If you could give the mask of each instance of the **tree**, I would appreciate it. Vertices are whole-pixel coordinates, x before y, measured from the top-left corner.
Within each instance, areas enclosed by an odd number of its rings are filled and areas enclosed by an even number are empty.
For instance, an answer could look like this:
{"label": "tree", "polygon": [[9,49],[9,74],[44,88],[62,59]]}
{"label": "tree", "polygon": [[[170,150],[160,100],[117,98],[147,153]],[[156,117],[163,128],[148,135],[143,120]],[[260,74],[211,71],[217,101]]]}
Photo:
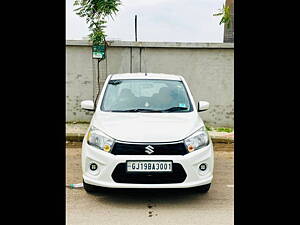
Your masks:
{"label": "tree", "polygon": [[223,4],[223,8],[221,9],[219,9],[219,13],[213,14],[213,16],[222,16],[222,17],[219,24],[220,24],[220,25],[224,23],[226,26],[227,24],[227,28],[230,28],[231,22],[231,18],[230,7]]}
{"label": "tree", "polygon": [[88,27],[91,32],[89,35],[90,40],[93,42],[93,45],[100,45],[105,43],[105,37],[106,37],[104,29],[107,22],[106,20],[109,15],[113,20],[113,16],[119,11],[117,7],[121,5],[121,0],[75,0],[74,5],[79,7],[74,10],[76,14],[82,17],[86,18],[86,22],[89,26]]}

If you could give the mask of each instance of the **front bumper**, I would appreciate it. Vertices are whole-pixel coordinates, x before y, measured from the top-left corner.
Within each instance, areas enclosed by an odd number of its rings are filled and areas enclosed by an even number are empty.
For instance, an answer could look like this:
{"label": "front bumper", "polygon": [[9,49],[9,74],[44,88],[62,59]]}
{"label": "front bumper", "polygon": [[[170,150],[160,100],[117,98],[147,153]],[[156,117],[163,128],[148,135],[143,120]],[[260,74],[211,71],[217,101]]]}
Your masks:
{"label": "front bumper", "polygon": [[[107,153],[87,144],[86,140],[84,138],[82,148],[82,169],[84,181],[89,184],[103,187],[114,188],[186,188],[204,185],[212,182],[213,174],[214,160],[213,147],[211,140],[209,145],[201,149],[183,156],[179,155],[114,155],[110,153]],[[128,183],[118,183],[113,180],[112,174],[117,165],[121,163],[126,163],[126,160],[170,160],[181,165],[185,171],[186,175],[186,179],[180,183],[150,184]],[[199,170],[199,165],[206,162],[207,166],[205,173],[204,173]],[[98,167],[97,171],[91,171],[89,168],[90,163],[96,163]]]}

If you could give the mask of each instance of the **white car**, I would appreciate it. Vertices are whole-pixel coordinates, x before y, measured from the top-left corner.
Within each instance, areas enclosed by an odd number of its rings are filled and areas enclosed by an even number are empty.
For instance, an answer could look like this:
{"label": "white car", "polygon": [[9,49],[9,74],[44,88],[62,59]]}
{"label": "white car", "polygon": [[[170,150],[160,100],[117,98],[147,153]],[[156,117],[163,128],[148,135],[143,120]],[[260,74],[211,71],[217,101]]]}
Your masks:
{"label": "white car", "polygon": [[213,178],[214,157],[213,145],[203,122],[198,113],[209,108],[209,102],[201,101],[196,105],[193,99],[190,89],[182,76],[150,73],[128,73],[109,75],[106,80],[95,108],[92,100],[81,101],[81,108],[95,111],[88,130],[84,138],[82,146],[82,168],[84,189],[89,193],[99,189],[96,187],[117,188],[187,188],[194,187],[201,192],[208,192]]}

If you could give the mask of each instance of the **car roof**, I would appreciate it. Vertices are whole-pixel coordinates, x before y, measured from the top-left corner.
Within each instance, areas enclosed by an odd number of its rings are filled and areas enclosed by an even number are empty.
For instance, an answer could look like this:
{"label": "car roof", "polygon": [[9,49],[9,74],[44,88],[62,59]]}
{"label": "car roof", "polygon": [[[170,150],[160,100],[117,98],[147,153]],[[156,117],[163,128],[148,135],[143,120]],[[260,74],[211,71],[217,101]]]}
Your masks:
{"label": "car roof", "polygon": [[169,74],[157,73],[146,73],[148,74],[142,73],[124,73],[122,74],[112,74],[111,79],[111,80],[128,79],[157,79],[174,80],[182,80],[182,77],[178,75]]}

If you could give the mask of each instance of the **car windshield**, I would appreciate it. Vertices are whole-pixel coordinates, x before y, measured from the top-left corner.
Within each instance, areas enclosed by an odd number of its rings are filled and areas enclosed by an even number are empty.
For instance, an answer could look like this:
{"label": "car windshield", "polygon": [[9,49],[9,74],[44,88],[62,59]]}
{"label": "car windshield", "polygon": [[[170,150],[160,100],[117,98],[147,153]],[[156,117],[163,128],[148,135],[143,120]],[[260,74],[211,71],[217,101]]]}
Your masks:
{"label": "car windshield", "polygon": [[138,79],[125,79],[121,80],[110,80],[106,89],[101,107],[101,111],[122,112],[189,112],[193,110],[185,88],[181,81],[171,80]]}

